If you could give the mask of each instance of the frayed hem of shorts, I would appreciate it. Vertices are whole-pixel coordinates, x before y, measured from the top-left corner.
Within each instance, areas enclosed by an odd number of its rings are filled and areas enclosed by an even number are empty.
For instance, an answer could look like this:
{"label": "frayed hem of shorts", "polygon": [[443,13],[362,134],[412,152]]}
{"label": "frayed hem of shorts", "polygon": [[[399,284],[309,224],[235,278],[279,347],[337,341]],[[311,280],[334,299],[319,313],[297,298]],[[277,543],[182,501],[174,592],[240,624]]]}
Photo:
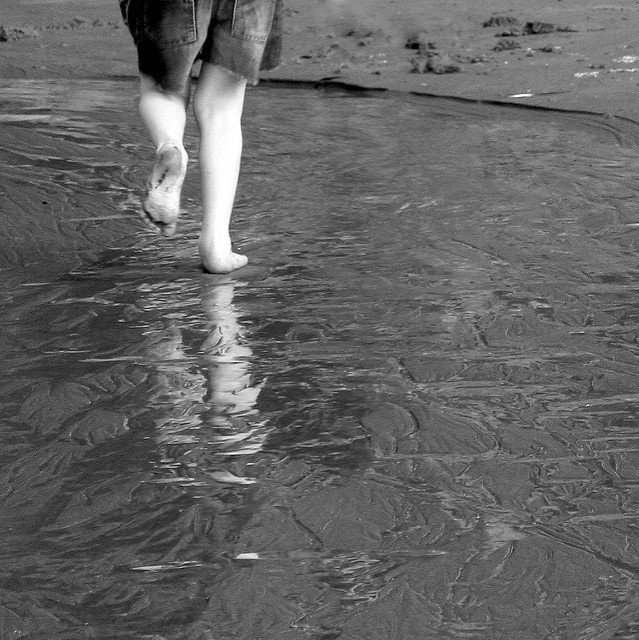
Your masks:
{"label": "frayed hem of shorts", "polygon": [[[242,80],[246,81],[247,85],[252,86],[256,86],[259,82],[260,78],[251,78],[222,64],[202,60],[202,64],[210,64],[224,70],[231,75],[234,79],[238,80]],[[197,79],[201,73],[201,68],[199,72],[195,78]]]}

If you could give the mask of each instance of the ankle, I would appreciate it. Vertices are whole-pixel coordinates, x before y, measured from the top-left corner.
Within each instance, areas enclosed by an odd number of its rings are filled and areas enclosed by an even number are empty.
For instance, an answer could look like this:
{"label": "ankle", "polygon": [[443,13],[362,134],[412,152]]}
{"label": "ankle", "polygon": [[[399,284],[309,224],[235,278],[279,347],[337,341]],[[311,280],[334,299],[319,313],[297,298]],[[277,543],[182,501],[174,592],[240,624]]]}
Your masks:
{"label": "ankle", "polygon": [[227,228],[218,229],[205,227],[202,231],[199,240],[200,242],[220,249],[231,248],[231,240],[229,232]]}

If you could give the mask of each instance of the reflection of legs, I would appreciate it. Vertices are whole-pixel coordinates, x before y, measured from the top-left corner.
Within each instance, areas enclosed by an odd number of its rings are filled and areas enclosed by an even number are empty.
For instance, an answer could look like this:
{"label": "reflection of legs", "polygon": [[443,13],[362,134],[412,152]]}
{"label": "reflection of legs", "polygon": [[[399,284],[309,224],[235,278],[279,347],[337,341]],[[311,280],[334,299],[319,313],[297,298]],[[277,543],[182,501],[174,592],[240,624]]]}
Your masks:
{"label": "reflection of legs", "polygon": [[233,304],[234,284],[230,282],[217,284],[203,294],[204,310],[211,324],[211,332],[202,347],[208,364],[209,392],[208,397],[216,413],[245,414],[253,410],[261,388],[249,386],[251,381],[249,366],[249,360],[252,355],[250,347],[242,341],[240,325],[237,318],[237,313]]}
{"label": "reflection of legs", "polygon": [[147,192],[143,205],[144,210],[148,216],[158,227],[164,235],[171,236],[175,233],[180,210],[180,196],[188,159],[183,143],[183,138],[186,120],[186,107],[188,100],[188,93],[182,94],[163,91],[150,76],[141,75],[141,94],[139,104],[140,115],[156,148],[156,162],[147,187]]}
{"label": "reflection of legs", "polygon": [[244,266],[247,262],[247,257],[232,252],[229,226],[239,174],[242,148],[241,116],[243,107],[246,81],[213,64],[203,63],[198,85],[194,97],[194,111],[200,131],[200,148],[199,161],[202,183],[203,225],[199,245],[200,255],[204,269],[210,272],[225,273]]}

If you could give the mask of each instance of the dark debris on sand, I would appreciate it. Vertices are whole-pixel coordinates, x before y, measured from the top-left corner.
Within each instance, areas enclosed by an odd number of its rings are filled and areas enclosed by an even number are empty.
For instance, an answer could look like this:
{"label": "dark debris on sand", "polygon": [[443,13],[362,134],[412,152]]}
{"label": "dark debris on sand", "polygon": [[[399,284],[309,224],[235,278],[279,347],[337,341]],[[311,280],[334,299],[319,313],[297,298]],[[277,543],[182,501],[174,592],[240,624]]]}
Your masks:
{"label": "dark debris on sand", "polygon": [[456,62],[447,54],[438,50],[433,43],[427,43],[427,46],[420,48],[418,53],[411,61],[411,73],[425,73],[444,74],[457,73],[461,71],[461,66]]}
{"label": "dark debris on sand", "polygon": [[422,31],[413,35],[408,38],[405,44],[405,48],[413,50],[420,50],[425,47],[428,48],[435,46],[429,42],[428,36],[425,31]]}
{"label": "dark debris on sand", "polygon": [[528,21],[522,24],[518,19],[507,16],[497,16],[483,22],[483,27],[508,27],[496,33],[496,37],[513,37],[535,35],[545,35],[553,33],[568,33],[577,32],[577,30],[569,26],[556,25],[552,23],[540,21]]}
{"label": "dark debris on sand", "polygon": [[25,38],[35,38],[41,35],[39,30],[30,25],[24,25],[17,27],[0,25],[0,42],[7,42],[11,40],[17,40]]}
{"label": "dark debris on sand", "polygon": [[403,47],[417,52],[411,60],[411,73],[425,73],[446,74],[457,73],[461,71],[461,64],[467,63],[472,64],[485,63],[487,59],[486,55],[480,54],[458,54],[450,55],[440,50],[438,46],[429,40],[426,31],[421,31],[408,38]]}
{"label": "dark debris on sand", "polygon": [[498,52],[516,50],[522,48],[520,44],[516,41],[508,38],[501,38],[496,44],[493,48],[493,51]]}
{"label": "dark debris on sand", "polygon": [[557,32],[566,32],[568,33],[577,32],[577,29],[567,26],[556,25],[552,23],[548,23],[537,21],[532,21],[525,24],[521,35],[542,35]]}
{"label": "dark debris on sand", "polygon": [[537,51],[541,52],[542,53],[561,53],[563,52],[563,48],[561,46],[548,44],[538,48]]}
{"label": "dark debris on sand", "polygon": [[511,16],[503,15],[495,15],[484,21],[482,25],[484,28],[497,27],[512,27],[521,25],[520,21],[516,18]]}

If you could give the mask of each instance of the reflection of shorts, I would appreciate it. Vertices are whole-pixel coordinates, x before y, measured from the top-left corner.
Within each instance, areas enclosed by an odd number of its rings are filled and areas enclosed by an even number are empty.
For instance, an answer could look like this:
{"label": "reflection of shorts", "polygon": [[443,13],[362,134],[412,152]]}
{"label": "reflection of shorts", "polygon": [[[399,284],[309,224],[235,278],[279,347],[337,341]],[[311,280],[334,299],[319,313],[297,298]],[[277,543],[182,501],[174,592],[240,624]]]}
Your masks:
{"label": "reflection of shorts", "polygon": [[122,14],[137,47],[139,71],[154,78],[165,90],[183,92],[186,88],[192,65],[196,58],[221,66],[246,79],[251,84],[257,84],[260,69],[273,69],[279,62],[281,39],[280,21],[283,0],[119,0]]}

